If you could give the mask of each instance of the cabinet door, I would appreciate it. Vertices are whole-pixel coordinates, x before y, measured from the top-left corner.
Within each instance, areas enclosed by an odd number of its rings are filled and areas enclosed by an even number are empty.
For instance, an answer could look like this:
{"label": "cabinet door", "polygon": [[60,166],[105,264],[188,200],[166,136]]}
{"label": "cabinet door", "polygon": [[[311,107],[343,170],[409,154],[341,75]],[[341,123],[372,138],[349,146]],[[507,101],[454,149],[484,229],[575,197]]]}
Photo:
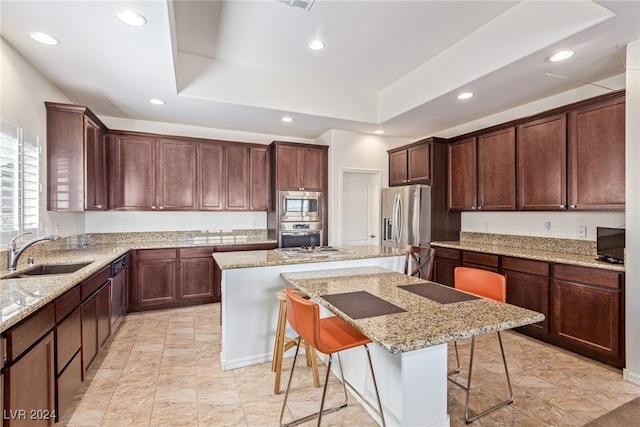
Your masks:
{"label": "cabinet door", "polygon": [[105,132],[96,124],[89,119],[85,117],[85,196],[85,210],[107,210],[107,181],[106,158],[106,139]]}
{"label": "cabinet door", "polygon": [[518,126],[517,147],[518,187],[518,210],[566,210],[566,150],[567,146],[566,133],[566,114],[559,114]]}
{"label": "cabinet door", "polygon": [[583,108],[571,112],[569,116],[569,176],[570,180],[569,209],[600,209],[625,211],[625,98],[618,98]]}
{"label": "cabinet door", "polygon": [[152,209],[165,210],[195,210],[197,206],[196,188],[196,143],[189,141],[179,141],[159,139],[157,143],[156,192],[156,204],[152,205]]}
{"label": "cabinet door", "polygon": [[301,186],[304,190],[321,191],[324,189],[324,185],[326,165],[325,149],[300,147],[302,157],[301,172],[302,179]]}
{"label": "cabinet door", "polygon": [[477,206],[476,163],[476,142],[475,138],[471,138],[452,144],[448,146],[448,208],[451,210],[475,210]]}
{"label": "cabinet door", "polygon": [[416,183],[427,182],[431,180],[431,145],[428,144],[412,147],[407,150],[408,160],[408,174],[407,178],[409,183]]}
{"label": "cabinet door", "polygon": [[208,297],[214,297],[214,262],[213,258],[210,254],[208,257],[196,258],[180,258],[180,299],[194,299]]}
{"label": "cabinet door", "polygon": [[4,426],[52,426],[55,421],[55,378],[54,345],[53,332],[52,331],[15,363],[9,367],[4,369],[5,381],[4,398],[6,405],[4,409]]}
{"label": "cabinet door", "polygon": [[249,174],[248,170],[249,164],[249,152],[247,148],[235,145],[228,145],[223,148],[224,158],[224,170],[226,170],[225,189],[226,196],[225,206],[225,210],[248,210],[248,182]]}
{"label": "cabinet door", "polygon": [[177,255],[175,249],[160,249],[156,250],[139,250],[133,267],[135,280],[131,287],[132,302],[133,310],[139,309],[143,307],[166,305],[177,301]]}
{"label": "cabinet door", "polygon": [[545,314],[545,320],[541,322],[525,326],[519,329],[531,331],[536,334],[549,335],[549,276],[538,276],[521,272],[505,270],[502,272],[506,276],[507,284],[507,303]]}
{"label": "cabinet door", "polygon": [[198,166],[199,200],[199,210],[223,210],[224,206],[224,182],[222,145],[217,143],[200,143],[198,149],[199,149],[198,156],[199,162]]}
{"label": "cabinet door", "polygon": [[565,280],[553,280],[552,332],[563,342],[598,353],[615,357],[620,357],[620,338],[619,334],[620,316],[620,290],[601,288]]}
{"label": "cabinet door", "polygon": [[83,372],[86,372],[98,353],[98,338],[97,321],[98,317],[97,294],[95,294],[90,298],[82,303],[82,350]]}
{"label": "cabinet door", "polygon": [[249,210],[254,211],[269,211],[271,203],[270,198],[271,190],[270,181],[269,152],[268,148],[251,147],[249,151]]}
{"label": "cabinet door", "polygon": [[408,162],[407,158],[408,154],[407,150],[401,150],[389,154],[389,186],[405,185],[407,183],[408,169],[407,171]]}
{"label": "cabinet door", "polygon": [[111,282],[109,282],[98,292],[96,301],[97,315],[97,334],[99,348],[103,346],[110,335],[110,323],[111,307],[110,303],[111,297]]}
{"label": "cabinet door", "polygon": [[477,144],[477,194],[477,210],[515,210],[516,206],[516,156],[515,127],[479,136]]}
{"label": "cabinet door", "polygon": [[276,168],[277,190],[299,190],[301,186],[300,161],[299,157],[300,153],[298,147],[283,145],[276,145]]}
{"label": "cabinet door", "polygon": [[116,136],[114,140],[114,174],[112,178],[115,183],[113,195],[116,209],[127,210],[150,210],[155,205],[156,187],[155,164],[156,160],[155,151],[155,142],[153,138],[134,136]]}

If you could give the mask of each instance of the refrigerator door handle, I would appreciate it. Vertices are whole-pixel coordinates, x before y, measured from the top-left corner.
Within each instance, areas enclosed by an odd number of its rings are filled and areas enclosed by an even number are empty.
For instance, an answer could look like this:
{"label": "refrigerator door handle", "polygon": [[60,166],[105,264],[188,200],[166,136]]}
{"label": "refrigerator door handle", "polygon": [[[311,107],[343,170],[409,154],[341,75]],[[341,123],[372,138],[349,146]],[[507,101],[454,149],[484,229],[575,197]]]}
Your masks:
{"label": "refrigerator door handle", "polygon": [[397,248],[402,235],[403,221],[403,211],[402,213],[403,208],[401,198],[399,194],[396,197],[396,207],[394,210],[396,218],[395,222],[397,225],[395,229],[396,233],[395,240],[396,246]]}

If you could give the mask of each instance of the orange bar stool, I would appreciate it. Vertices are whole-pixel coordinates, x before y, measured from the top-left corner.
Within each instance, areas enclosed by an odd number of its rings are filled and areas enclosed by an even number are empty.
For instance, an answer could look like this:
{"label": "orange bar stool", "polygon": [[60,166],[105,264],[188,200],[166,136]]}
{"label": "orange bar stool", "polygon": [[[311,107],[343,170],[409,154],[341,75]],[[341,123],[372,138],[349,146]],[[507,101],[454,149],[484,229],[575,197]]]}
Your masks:
{"label": "orange bar stool", "polygon": [[[474,268],[464,267],[457,267],[454,271],[454,287],[459,290],[473,294],[480,297],[491,299],[504,303],[506,302],[506,279],[503,275],[489,271]],[[479,413],[472,417],[469,417],[469,400],[470,396],[472,371],[474,355],[475,337],[472,337],[468,376],[466,385],[459,383],[455,379],[449,378],[451,382],[463,388],[466,392],[465,415],[465,420],[467,424],[503,406],[513,403],[513,393],[512,389],[500,331],[497,334],[499,343],[509,391],[509,398]],[[460,368],[457,342],[454,342],[457,366],[456,369],[449,372],[449,376],[460,372]]]}
{"label": "orange bar stool", "polygon": [[[323,415],[339,410],[347,406],[347,394],[344,375],[339,352],[344,350],[364,346],[366,350],[379,410],[370,404],[358,391],[352,388],[369,407],[380,416],[383,427],[386,426],[368,344],[372,341],[340,318],[335,316],[320,319],[318,304],[300,297],[290,288],[286,288],[287,318],[293,329],[298,333],[296,350],[280,416],[280,426],[294,426],[318,417],[317,425],[320,426]],[[324,387],[319,411],[309,415],[284,424],[283,419],[293,376],[298,352],[303,340],[318,351],[329,356]],[[324,410],[328,381],[330,377],[333,353],[338,353],[338,359],[345,398],[342,404]]]}
{"label": "orange bar stool", "polygon": [[[271,369],[276,373],[274,388],[274,394],[280,394],[282,368],[284,353],[297,345],[297,340],[286,336],[287,313],[286,296],[285,289],[278,291],[277,296],[280,302],[279,311]],[[312,368],[313,378],[315,387],[320,387],[320,383],[315,350],[305,342],[303,341],[300,346],[305,349],[307,365]],[[295,291],[303,298],[309,298],[299,291]]]}

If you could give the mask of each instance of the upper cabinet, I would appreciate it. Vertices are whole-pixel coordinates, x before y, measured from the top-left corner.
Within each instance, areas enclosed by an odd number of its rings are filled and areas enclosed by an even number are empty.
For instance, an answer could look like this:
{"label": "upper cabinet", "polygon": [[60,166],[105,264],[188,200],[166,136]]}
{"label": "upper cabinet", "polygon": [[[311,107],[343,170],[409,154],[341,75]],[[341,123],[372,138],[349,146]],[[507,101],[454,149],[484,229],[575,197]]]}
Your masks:
{"label": "upper cabinet", "polygon": [[464,139],[449,146],[449,168],[448,181],[450,189],[448,207],[453,210],[515,210],[515,193],[514,189],[516,176],[515,165],[515,128],[511,127]]}
{"label": "upper cabinet", "polygon": [[48,210],[59,211],[107,210],[106,140],[107,129],[95,115],[87,107],[46,102],[47,116],[47,160],[48,182]]}
{"label": "upper cabinet", "polygon": [[196,191],[196,142],[155,138],[151,136],[124,133],[113,135],[112,148],[112,182],[113,208],[121,210],[195,210],[197,206]]}
{"label": "upper cabinet", "polygon": [[389,150],[389,185],[392,186],[429,183],[432,178],[432,173],[431,168],[432,164],[431,153],[431,142],[420,142],[411,145]]}
{"label": "upper cabinet", "polygon": [[566,210],[566,152],[567,148],[566,129],[566,114],[562,113],[519,125],[517,145],[518,157],[518,210]]}
{"label": "upper cabinet", "polygon": [[568,118],[569,157],[568,170],[570,185],[568,189],[569,209],[578,209],[625,210],[625,93],[618,97],[593,104],[571,111]]}
{"label": "upper cabinet", "polygon": [[273,151],[275,179],[275,191],[288,190],[325,191],[327,184],[328,152],[328,147],[304,144],[300,144],[281,142],[274,142],[271,147]]}
{"label": "upper cabinet", "polygon": [[507,129],[487,132],[480,131],[461,137],[449,146],[449,209],[454,210],[612,210],[625,211],[625,105],[624,90],[573,104],[531,117],[513,121]]}

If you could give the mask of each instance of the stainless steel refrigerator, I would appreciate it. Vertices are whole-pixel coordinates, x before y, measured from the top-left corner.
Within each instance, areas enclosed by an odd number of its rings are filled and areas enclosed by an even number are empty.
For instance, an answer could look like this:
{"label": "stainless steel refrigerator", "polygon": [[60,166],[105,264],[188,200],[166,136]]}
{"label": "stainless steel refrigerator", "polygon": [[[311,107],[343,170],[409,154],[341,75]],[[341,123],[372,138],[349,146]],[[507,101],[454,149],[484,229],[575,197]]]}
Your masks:
{"label": "stainless steel refrigerator", "polygon": [[431,239],[431,187],[427,185],[412,185],[387,188],[382,190],[382,245],[403,249],[408,245],[429,246]]}

